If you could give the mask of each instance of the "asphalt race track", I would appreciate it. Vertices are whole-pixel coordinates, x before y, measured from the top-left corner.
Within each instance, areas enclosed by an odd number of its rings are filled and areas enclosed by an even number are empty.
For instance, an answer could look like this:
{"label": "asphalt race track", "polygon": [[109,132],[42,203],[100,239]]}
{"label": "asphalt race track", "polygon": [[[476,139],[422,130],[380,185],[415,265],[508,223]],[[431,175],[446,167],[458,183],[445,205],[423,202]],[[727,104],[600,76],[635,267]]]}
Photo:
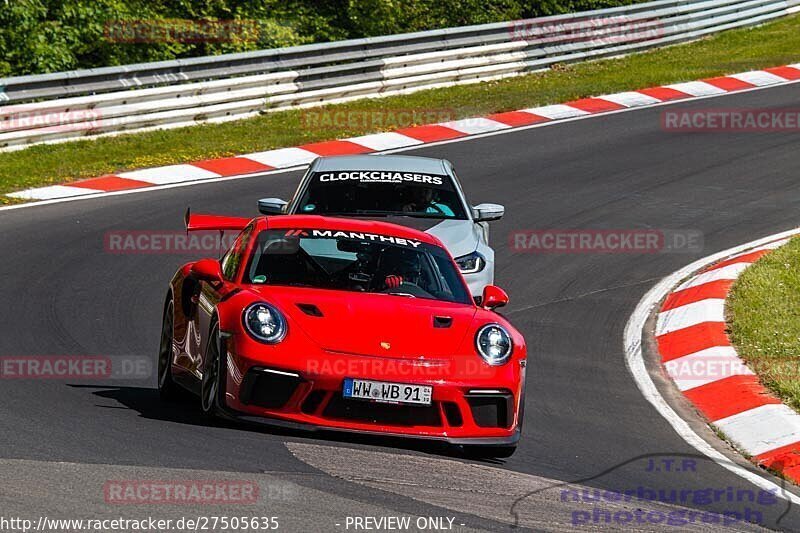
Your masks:
{"label": "asphalt race track", "polygon": [[[757,490],[741,478],[697,455],[639,393],[623,359],[623,329],[637,302],[657,280],[696,259],[744,242],[800,225],[800,137],[795,133],[672,133],[661,130],[660,112],[677,108],[796,108],[800,103],[800,84],[639,110],[412,150],[406,153],[448,158],[455,164],[472,203],[495,202],[506,205],[506,217],[492,225],[492,240],[497,252],[497,281],[512,297],[505,313],[527,337],[529,356],[525,429],[518,452],[506,462],[474,463],[438,447],[378,439],[307,434],[204,422],[191,402],[162,408],[155,389],[155,379],[86,384],[79,381],[2,381],[0,397],[0,507],[5,515],[62,517],[215,514],[277,515],[287,531],[345,531],[346,516],[448,516],[457,530],[510,530],[514,524],[536,530],[573,529],[574,512],[591,507],[562,496],[560,482],[611,490],[666,489]],[[186,206],[197,212],[255,216],[258,197],[291,195],[301,173],[288,173],[0,212],[0,275],[4,304],[0,309],[0,356],[61,355],[156,356],[165,287],[176,268],[192,256],[106,253],[103,239],[108,231],[180,230]],[[693,229],[703,233],[703,249],[685,253],[625,254],[531,254],[511,251],[508,235],[523,229]],[[227,509],[172,506],[115,506],[103,502],[103,485],[108,479],[162,479],[207,478],[258,479],[264,491],[262,505]],[[765,505],[723,499],[680,504],[701,511],[759,511],[761,524],[768,529],[800,530],[800,509],[782,502]],[[648,469],[649,459],[678,459],[678,468]],[[628,525],[630,529],[675,531],[687,528],[664,524]],[[620,524],[599,522],[582,528],[622,528]],[[695,421],[694,428],[713,442],[716,437]],[[690,418],[694,415],[676,400],[672,403]],[[734,523],[732,529],[756,529],[748,524]],[[633,502],[627,508],[660,507]]]}

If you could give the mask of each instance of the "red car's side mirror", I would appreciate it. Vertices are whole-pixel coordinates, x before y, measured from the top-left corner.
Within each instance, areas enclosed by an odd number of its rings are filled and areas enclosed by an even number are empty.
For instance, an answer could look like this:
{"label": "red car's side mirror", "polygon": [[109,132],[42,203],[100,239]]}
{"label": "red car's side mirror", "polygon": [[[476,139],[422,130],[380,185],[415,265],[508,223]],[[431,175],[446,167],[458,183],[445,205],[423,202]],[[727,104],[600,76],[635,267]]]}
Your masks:
{"label": "red car's side mirror", "polygon": [[222,282],[222,273],[220,263],[214,259],[203,259],[196,262],[191,266],[190,273],[196,279],[213,283]]}
{"label": "red car's side mirror", "polygon": [[497,286],[491,285],[487,285],[483,291],[481,303],[482,306],[488,309],[493,309],[504,306],[509,302],[509,298],[506,292]]}

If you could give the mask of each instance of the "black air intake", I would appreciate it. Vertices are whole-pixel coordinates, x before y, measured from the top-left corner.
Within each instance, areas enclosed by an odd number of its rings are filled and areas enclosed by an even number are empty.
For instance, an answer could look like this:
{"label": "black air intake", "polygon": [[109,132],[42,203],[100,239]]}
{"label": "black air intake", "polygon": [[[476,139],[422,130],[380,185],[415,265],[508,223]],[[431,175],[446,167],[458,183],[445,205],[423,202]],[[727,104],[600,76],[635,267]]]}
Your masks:
{"label": "black air intake", "polygon": [[299,384],[303,382],[302,378],[298,375],[276,370],[254,368],[248,371],[243,380],[240,395],[242,403],[246,405],[253,405],[270,409],[277,409],[283,407],[289,400]]}
{"label": "black air intake", "polygon": [[512,394],[507,391],[470,391],[465,397],[471,409],[473,418],[478,427],[497,428],[506,428],[510,427],[513,421],[513,405],[514,399]]}

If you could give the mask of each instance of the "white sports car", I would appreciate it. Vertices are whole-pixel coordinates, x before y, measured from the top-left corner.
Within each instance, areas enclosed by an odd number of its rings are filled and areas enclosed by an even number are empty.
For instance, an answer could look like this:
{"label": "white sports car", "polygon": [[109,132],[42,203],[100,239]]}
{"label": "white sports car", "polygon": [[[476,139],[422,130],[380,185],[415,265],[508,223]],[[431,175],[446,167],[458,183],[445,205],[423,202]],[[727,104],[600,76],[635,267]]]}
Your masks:
{"label": "white sports car", "polygon": [[488,243],[488,221],[500,219],[504,213],[504,206],[485,203],[473,207],[467,201],[450,161],[423,157],[391,155],[361,155],[353,156],[321,157],[312,162],[290,202],[275,197],[259,200],[259,211],[266,215],[287,214],[309,214],[380,219],[423,230],[439,238],[454,257],[474,297],[480,297],[484,286],[494,284],[494,252]]}

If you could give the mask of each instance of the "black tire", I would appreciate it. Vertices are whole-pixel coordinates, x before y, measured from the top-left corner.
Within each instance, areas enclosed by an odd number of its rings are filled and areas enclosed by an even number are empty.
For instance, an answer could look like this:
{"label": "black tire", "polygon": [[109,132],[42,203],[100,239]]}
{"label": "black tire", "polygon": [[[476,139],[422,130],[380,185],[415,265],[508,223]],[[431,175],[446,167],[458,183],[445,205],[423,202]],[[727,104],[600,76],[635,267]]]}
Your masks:
{"label": "black tire", "polygon": [[200,405],[202,413],[210,418],[215,417],[222,405],[222,400],[225,394],[224,390],[225,376],[224,367],[221,363],[221,359],[219,351],[220,346],[218,325],[213,325],[207,348],[204,364],[203,376],[201,384]]}
{"label": "black tire", "polygon": [[164,314],[162,321],[162,329],[157,363],[158,369],[158,389],[161,400],[169,402],[176,400],[180,394],[180,387],[174,382],[172,374],[172,352],[174,336],[174,305],[172,300],[170,299],[165,307]]}

